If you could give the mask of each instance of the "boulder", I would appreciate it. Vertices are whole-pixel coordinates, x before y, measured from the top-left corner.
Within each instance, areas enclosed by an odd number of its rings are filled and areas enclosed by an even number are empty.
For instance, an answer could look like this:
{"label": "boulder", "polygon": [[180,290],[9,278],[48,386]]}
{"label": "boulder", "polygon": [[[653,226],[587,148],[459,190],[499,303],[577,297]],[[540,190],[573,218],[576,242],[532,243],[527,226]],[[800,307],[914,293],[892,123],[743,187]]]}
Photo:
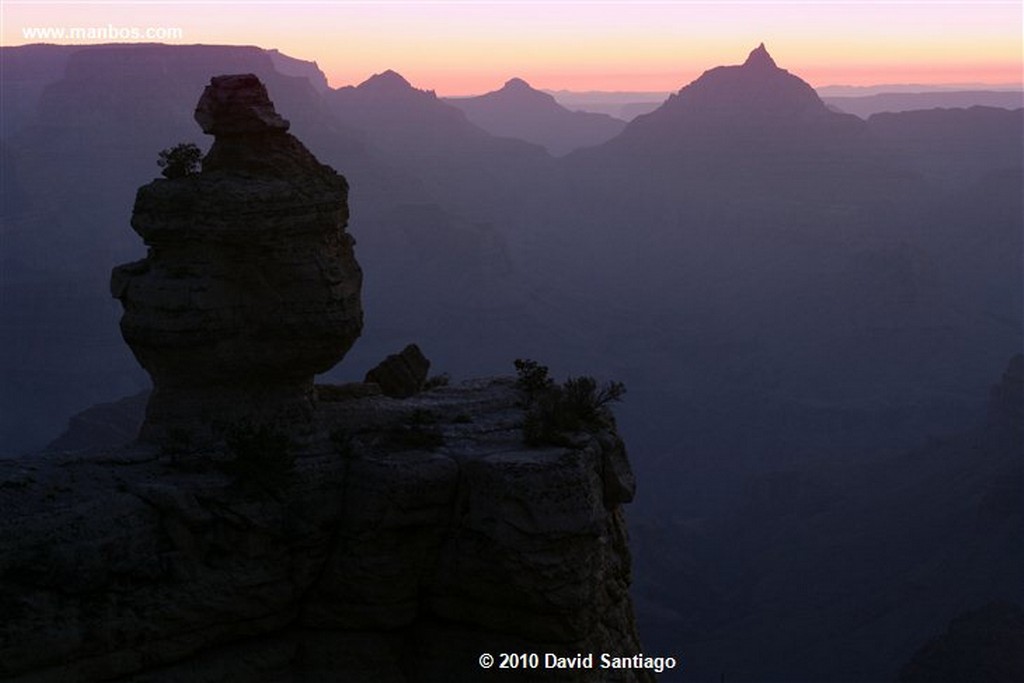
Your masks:
{"label": "boulder", "polygon": [[383,361],[366,374],[365,382],[378,384],[385,395],[396,398],[405,398],[413,395],[422,390],[426,382],[430,366],[430,362],[423,354],[417,345],[409,344],[400,353],[390,355]]}

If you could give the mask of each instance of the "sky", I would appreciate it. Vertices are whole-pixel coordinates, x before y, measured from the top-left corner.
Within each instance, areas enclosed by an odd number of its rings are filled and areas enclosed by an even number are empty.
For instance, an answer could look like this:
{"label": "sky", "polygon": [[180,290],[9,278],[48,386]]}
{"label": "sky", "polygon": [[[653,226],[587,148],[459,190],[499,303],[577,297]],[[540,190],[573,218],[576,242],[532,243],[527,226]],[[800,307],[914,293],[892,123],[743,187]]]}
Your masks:
{"label": "sky", "polygon": [[[352,85],[389,68],[399,72],[418,88],[434,90],[440,95],[469,95],[495,90],[511,77],[522,77],[536,88],[577,90],[675,91],[714,66],[739,63],[762,41],[779,64],[815,86],[840,85],[968,83],[1018,85],[1024,81],[1024,4],[1018,0],[947,2],[848,0],[825,2],[752,0],[707,2],[680,0],[445,0],[326,0],[306,1],[112,0],[102,1],[0,0],[0,37],[3,45],[49,42],[72,44],[112,42],[149,42],[257,45],[318,63],[333,86]],[[71,28],[124,36],[120,41],[68,36]],[[38,30],[54,31],[44,40]]]}

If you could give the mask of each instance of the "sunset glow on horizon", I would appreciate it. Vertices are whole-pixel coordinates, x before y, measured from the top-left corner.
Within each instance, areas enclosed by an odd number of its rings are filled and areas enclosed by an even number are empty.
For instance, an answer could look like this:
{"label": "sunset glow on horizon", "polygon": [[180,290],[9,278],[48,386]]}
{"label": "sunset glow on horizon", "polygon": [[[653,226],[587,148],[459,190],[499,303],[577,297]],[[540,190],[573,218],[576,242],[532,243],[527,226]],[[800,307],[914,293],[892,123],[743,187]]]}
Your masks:
{"label": "sunset glow on horizon", "polygon": [[418,88],[435,90],[439,95],[477,94],[497,89],[510,77],[522,77],[538,89],[675,91],[714,66],[741,63],[751,49],[764,42],[778,65],[816,86],[909,83],[931,85],[957,83],[1019,86],[1022,82],[1022,5],[1018,2],[819,2],[558,2],[291,2],[37,2],[6,0],[2,7],[2,45],[10,46],[42,42],[81,44],[126,41],[42,38],[30,29],[104,28],[177,29],[180,38],[137,42],[248,45],[273,48],[293,57],[317,62],[334,87],[357,84],[374,74],[393,68]]}

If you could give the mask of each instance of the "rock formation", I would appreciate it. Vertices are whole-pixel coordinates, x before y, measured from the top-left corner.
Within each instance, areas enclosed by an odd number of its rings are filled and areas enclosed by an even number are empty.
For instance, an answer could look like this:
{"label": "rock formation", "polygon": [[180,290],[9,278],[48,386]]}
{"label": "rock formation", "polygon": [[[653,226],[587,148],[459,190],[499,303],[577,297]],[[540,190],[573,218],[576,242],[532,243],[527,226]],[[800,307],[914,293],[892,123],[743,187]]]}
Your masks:
{"label": "rock formation", "polygon": [[416,344],[409,344],[399,353],[390,355],[366,374],[365,382],[379,385],[383,394],[391,397],[402,398],[410,396],[422,390],[427,380],[430,365],[430,361],[424,356]]}
{"label": "rock formation", "polygon": [[[652,681],[650,671],[597,669],[600,652],[620,658],[640,653],[629,596],[630,562],[622,505],[633,497],[632,477],[622,441],[610,431],[579,435],[573,447],[530,449],[522,445],[523,397],[510,380],[481,380],[424,392],[403,400],[374,396],[318,404],[315,434],[293,451],[294,466],[277,480],[260,479],[228,467],[230,454],[206,453],[215,465],[186,471],[176,456],[187,444],[137,445],[85,455],[52,454],[0,463],[0,678],[5,681],[239,681],[491,681],[477,663],[483,652],[594,653],[595,669],[567,673],[551,670],[516,671],[518,681]],[[507,681],[509,672],[493,671],[493,678]]]}
{"label": "rock formation", "polygon": [[345,232],[348,216],[346,179],[321,163],[288,131],[289,123],[278,115],[261,82],[251,74],[214,77],[199,101],[194,115],[204,131],[216,137],[199,173],[172,180],[158,179],[138,190],[131,224],[149,247],[147,259],[115,268],[111,282],[112,294],[123,303],[122,335],[155,384],[142,433],[144,439],[156,440],[173,430],[201,437],[242,419],[298,424],[311,418],[314,374],[328,369],[342,358],[362,330],[361,271],[353,253],[353,239]]}
{"label": "rock formation", "polygon": [[[111,288],[124,305],[123,335],[155,383],[140,441],[0,461],[0,679],[20,683],[58,681],[310,683],[344,680],[402,683],[507,679],[507,670],[480,668],[481,654],[593,655],[594,669],[548,670],[538,658],[523,681],[654,681],[649,668],[600,668],[601,653],[626,663],[641,654],[629,596],[630,562],[622,505],[633,498],[634,481],[622,442],[611,427],[577,433],[565,447],[528,448],[523,444],[524,396],[511,379],[478,381],[391,399],[375,384],[316,387],[311,377],[341,358],[361,330],[360,273],[346,232],[345,181],[291,137],[255,76],[214,77],[195,113],[204,130],[217,136],[199,174],[150,183],[139,191],[132,222],[151,249],[147,259],[115,269]],[[55,446],[83,447],[90,439],[123,432],[115,425],[132,421],[131,401],[90,410]],[[413,345],[397,358],[419,390],[429,364]]]}

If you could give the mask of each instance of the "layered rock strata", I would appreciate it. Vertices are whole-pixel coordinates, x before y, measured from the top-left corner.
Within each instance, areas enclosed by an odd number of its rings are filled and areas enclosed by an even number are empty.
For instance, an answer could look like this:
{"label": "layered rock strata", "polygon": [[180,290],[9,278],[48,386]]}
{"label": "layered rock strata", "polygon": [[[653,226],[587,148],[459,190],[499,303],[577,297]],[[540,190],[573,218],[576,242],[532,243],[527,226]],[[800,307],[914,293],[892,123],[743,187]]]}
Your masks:
{"label": "layered rock strata", "polygon": [[204,132],[216,136],[200,172],[173,179],[158,179],[138,190],[131,224],[150,249],[145,259],[113,270],[111,292],[125,306],[121,326],[124,338],[155,384],[141,436],[154,441],[172,432],[202,436],[243,420],[294,425],[312,418],[313,376],[330,368],[342,358],[362,330],[361,271],[353,252],[353,240],[347,233],[347,183],[341,175],[321,163],[288,131],[288,122],[277,114],[265,88],[253,74],[213,77],[194,113]]}
{"label": "layered rock strata", "polygon": [[527,449],[522,442],[523,398],[510,380],[483,380],[421,393],[403,400],[374,396],[320,403],[312,437],[292,450],[294,464],[266,477],[230,466],[243,453],[204,452],[205,467],[184,469],[178,451],[187,445],[137,443],[125,449],[0,461],[0,676],[4,681],[245,681],[372,681],[379,682],[520,680],[653,681],[649,671],[485,671],[477,665],[481,653],[605,653],[619,657],[640,653],[629,596],[630,560],[622,507],[633,495],[633,480],[622,442],[612,431],[576,434],[571,447]]}

